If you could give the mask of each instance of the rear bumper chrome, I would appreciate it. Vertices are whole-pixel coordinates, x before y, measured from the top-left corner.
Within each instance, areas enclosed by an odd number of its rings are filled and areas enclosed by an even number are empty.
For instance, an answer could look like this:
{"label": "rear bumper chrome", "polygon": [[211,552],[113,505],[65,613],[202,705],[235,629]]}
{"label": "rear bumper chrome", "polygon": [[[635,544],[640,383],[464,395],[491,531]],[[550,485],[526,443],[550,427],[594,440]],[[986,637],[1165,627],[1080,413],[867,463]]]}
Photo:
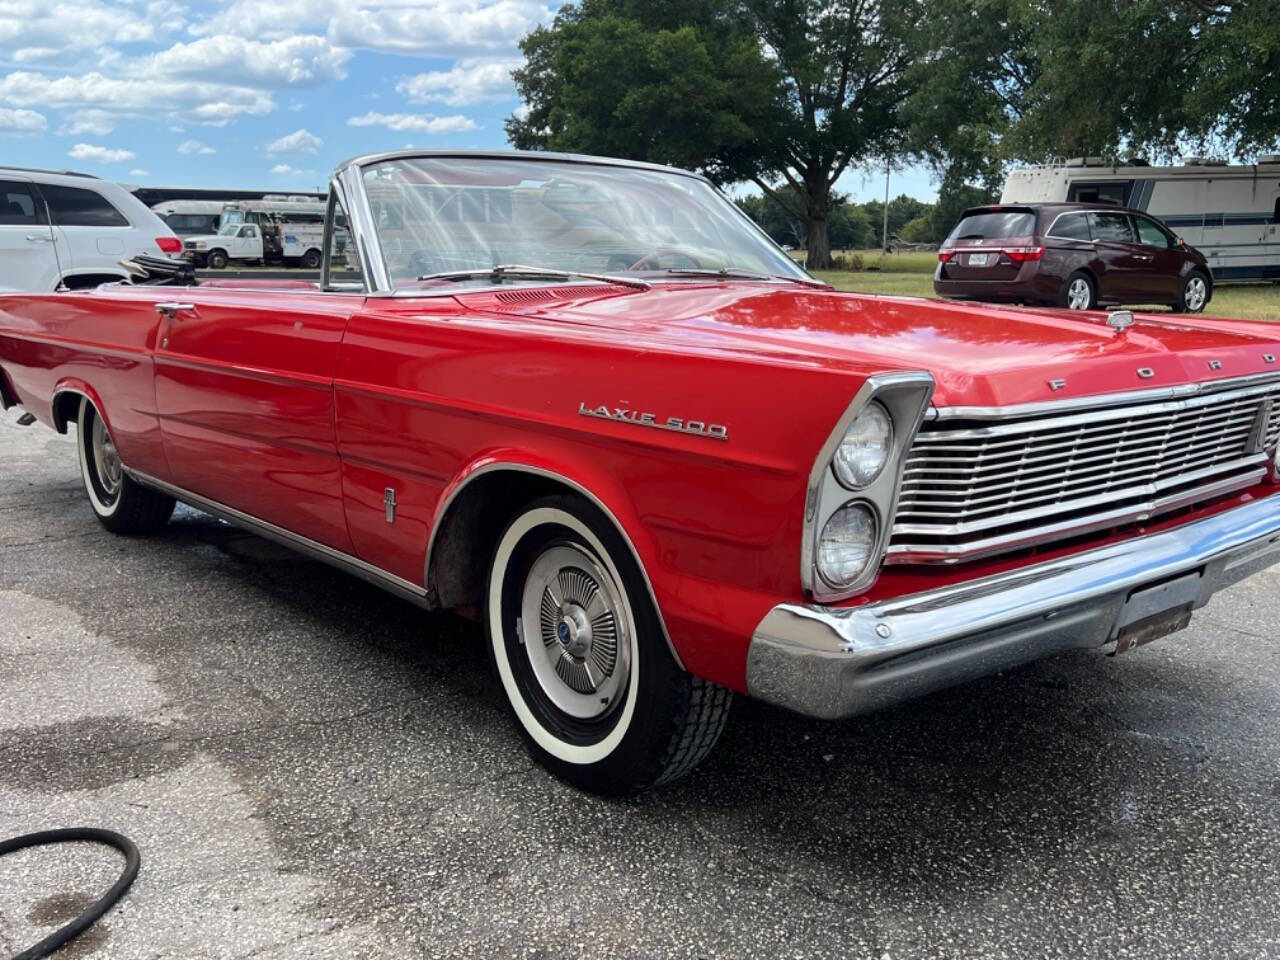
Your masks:
{"label": "rear bumper chrome", "polygon": [[755,697],[811,716],[832,719],[870,712],[938,689],[1070,649],[1101,647],[1115,641],[1124,604],[1135,591],[1196,572],[1200,576],[1192,607],[1201,607],[1215,592],[1280,561],[1280,495],[1274,495],[1184,526],[979,580],[861,606],[841,608],[784,603],[771,609],[755,630],[747,659],[747,689]]}

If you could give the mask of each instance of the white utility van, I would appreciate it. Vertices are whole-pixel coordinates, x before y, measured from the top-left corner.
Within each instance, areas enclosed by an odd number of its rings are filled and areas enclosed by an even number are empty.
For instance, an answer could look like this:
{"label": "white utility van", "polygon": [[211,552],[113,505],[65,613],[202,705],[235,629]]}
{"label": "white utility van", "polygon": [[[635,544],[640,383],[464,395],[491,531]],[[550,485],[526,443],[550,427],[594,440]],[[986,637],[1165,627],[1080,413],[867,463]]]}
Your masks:
{"label": "white utility van", "polygon": [[318,199],[294,196],[268,196],[260,200],[230,202],[223,206],[220,216],[220,226],[216,233],[184,237],[184,254],[201,266],[220,270],[233,260],[269,264],[300,265],[308,269],[319,269],[323,247],[325,202]]}

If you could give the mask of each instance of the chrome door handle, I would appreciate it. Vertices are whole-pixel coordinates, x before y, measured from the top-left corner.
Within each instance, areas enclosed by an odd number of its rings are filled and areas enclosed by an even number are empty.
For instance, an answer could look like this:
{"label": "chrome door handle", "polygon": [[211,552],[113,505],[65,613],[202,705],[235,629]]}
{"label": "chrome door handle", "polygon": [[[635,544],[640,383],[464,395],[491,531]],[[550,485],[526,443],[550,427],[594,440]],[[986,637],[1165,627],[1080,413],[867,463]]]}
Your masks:
{"label": "chrome door handle", "polygon": [[1153,260],[1153,255],[1137,255],[1136,259],[1142,262],[1149,262]]}
{"label": "chrome door handle", "polygon": [[159,302],[155,304],[155,308],[158,313],[169,319],[180,319],[178,313],[189,313],[194,314],[195,310],[194,304],[181,302],[170,301],[168,302]]}
{"label": "chrome door handle", "polygon": [[41,235],[30,235],[26,235],[26,241],[34,243],[47,243],[52,242],[52,237]]}

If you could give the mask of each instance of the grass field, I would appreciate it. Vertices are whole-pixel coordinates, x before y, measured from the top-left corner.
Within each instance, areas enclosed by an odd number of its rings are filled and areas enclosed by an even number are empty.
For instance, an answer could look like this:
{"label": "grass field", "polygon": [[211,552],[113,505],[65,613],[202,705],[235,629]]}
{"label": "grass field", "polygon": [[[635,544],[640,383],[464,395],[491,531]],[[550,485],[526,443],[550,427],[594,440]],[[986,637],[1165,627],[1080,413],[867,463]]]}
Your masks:
{"label": "grass field", "polygon": [[[841,252],[842,256],[856,254],[862,258],[865,268],[861,271],[819,271],[814,275],[840,290],[880,294],[933,297],[932,276],[937,263],[936,254],[932,252],[904,252],[885,255],[876,250]],[[1231,285],[1217,287],[1206,311],[1206,315],[1280,322],[1280,284]],[[1167,311],[1168,307],[1133,305],[1137,309],[1149,309],[1153,312]]]}

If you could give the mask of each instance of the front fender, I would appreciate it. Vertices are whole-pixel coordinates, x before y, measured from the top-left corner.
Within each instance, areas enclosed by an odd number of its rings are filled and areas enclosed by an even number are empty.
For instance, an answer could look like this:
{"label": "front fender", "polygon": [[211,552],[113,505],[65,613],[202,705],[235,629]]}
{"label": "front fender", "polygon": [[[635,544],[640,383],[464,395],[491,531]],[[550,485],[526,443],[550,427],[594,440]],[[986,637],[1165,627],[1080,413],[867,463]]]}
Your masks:
{"label": "front fender", "polygon": [[612,522],[627,543],[645,581],[673,656],[686,670],[725,686],[745,692],[745,651],[755,625],[777,599],[776,593],[744,589],[717,579],[694,576],[674,564],[674,550],[664,550],[662,533],[647,521],[624,485],[607,467],[608,459],[584,459],[572,444],[549,444],[535,451],[513,447],[498,447],[483,451],[466,462],[444,488],[434,514],[426,556],[424,582],[429,583],[439,535],[450,508],[476,479],[501,471],[521,472],[556,482],[577,492],[597,506]]}

